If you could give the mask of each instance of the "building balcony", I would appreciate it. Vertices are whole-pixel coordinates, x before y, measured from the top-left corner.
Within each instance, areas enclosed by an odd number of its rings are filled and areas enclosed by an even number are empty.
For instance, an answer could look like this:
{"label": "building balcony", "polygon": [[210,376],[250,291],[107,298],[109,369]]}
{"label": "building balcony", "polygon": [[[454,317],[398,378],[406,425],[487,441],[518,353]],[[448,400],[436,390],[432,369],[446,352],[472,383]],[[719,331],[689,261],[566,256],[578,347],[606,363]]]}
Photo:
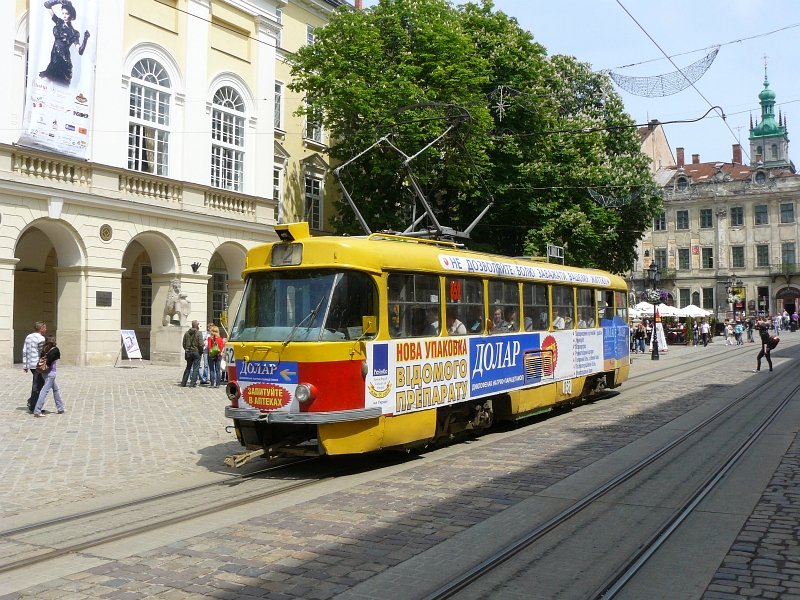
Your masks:
{"label": "building balcony", "polygon": [[[673,281],[677,278],[677,270],[672,268],[662,268],[658,270],[660,282]],[[645,269],[642,271],[635,271],[631,273],[631,279],[635,282],[649,282],[649,269]]]}
{"label": "building balcony", "polygon": [[104,201],[108,203],[121,202],[123,208],[130,203],[130,210],[137,210],[137,205],[145,209],[162,208],[172,213],[196,213],[204,216],[227,218],[249,224],[274,224],[274,200],[136,171],[92,163],[65,156],[14,146],[0,144],[0,184],[13,186],[22,185],[31,186],[27,193],[56,196],[66,194],[78,199],[82,197],[88,202]]}
{"label": "building balcony", "polygon": [[800,265],[794,262],[784,262],[775,264],[769,266],[769,274],[773,282],[779,279],[784,279],[787,284],[791,282],[793,278],[800,278]]}

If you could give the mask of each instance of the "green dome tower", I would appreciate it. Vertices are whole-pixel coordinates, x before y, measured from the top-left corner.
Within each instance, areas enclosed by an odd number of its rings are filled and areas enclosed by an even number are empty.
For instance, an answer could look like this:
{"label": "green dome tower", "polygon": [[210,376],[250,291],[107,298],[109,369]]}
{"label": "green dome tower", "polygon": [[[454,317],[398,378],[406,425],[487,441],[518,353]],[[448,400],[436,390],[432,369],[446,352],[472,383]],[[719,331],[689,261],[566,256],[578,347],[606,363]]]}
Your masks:
{"label": "green dome tower", "polygon": [[765,67],[764,89],[758,94],[761,107],[761,121],[754,126],[751,118],[750,137],[749,135],[751,166],[762,165],[766,167],[789,166],[788,149],[788,135],[786,122],[781,114],[776,122],[775,115],[775,92],[769,88],[766,66]]}

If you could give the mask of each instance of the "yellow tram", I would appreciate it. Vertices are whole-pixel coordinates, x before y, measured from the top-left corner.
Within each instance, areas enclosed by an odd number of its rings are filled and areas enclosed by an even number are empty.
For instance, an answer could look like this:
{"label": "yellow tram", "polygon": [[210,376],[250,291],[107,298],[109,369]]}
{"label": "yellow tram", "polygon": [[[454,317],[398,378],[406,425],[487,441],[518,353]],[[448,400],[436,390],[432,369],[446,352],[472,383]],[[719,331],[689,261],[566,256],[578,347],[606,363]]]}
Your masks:
{"label": "yellow tram", "polygon": [[597,270],[575,268],[522,258],[511,258],[465,250],[455,243],[380,233],[362,237],[310,237],[307,222],[275,226],[281,241],[254,248],[248,253],[244,270],[245,290],[225,351],[228,373],[226,416],[233,420],[238,440],[248,451],[228,460],[238,466],[253,456],[338,455],[423,446],[465,431],[480,431],[498,420],[517,419],[580,400],[627,380],[630,365],[626,282],[621,277]]}

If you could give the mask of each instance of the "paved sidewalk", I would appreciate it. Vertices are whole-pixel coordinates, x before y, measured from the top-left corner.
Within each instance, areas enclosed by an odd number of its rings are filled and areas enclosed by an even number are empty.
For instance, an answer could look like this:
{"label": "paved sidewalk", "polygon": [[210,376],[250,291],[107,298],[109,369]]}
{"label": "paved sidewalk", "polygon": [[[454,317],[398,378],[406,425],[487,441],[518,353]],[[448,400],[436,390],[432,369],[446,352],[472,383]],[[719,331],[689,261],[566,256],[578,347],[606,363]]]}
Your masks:
{"label": "paved sidewalk", "polygon": [[162,482],[229,470],[223,463],[224,456],[242,450],[233,433],[227,433],[224,428],[232,423],[224,418],[224,407],[228,402],[223,387],[212,389],[206,386],[180,388],[179,383],[183,368],[156,366],[144,362],[134,367],[74,367],[59,365],[57,378],[66,407],[66,414],[57,415],[51,392],[44,409],[51,411],[46,418],[36,419],[27,412],[26,401],[30,393],[31,376],[20,367],[0,369],[0,375],[7,383],[0,396],[0,518],[30,512],[31,508],[43,509],[125,490],[133,490]]}

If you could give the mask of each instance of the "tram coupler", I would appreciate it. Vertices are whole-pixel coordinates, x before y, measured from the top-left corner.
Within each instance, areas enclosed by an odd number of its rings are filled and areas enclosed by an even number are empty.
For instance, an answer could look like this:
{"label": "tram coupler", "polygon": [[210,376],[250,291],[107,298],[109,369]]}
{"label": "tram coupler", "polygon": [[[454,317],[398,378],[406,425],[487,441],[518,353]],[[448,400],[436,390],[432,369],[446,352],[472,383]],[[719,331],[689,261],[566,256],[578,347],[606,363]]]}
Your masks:
{"label": "tram coupler", "polygon": [[264,455],[265,452],[264,447],[256,450],[243,452],[227,456],[224,460],[224,464],[232,468],[236,468],[240,467],[252,459]]}

